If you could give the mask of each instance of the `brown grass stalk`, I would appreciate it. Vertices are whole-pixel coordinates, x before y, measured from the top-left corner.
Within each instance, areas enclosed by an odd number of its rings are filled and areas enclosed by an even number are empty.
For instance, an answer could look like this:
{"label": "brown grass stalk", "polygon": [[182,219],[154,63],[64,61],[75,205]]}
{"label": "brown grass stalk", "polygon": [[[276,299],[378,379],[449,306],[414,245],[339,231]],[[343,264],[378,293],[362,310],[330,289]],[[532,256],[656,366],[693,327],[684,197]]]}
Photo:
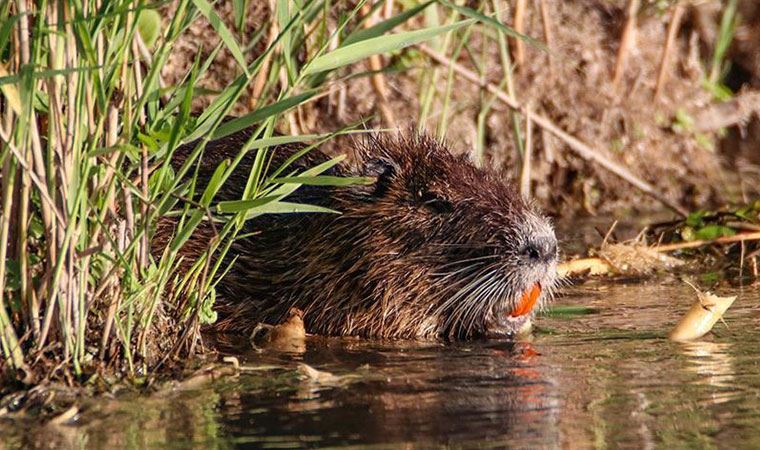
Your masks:
{"label": "brown grass stalk", "polygon": [[[525,32],[525,18],[527,6],[527,0],[516,0],[516,3],[514,17],[514,29],[517,33],[524,34]],[[525,45],[521,38],[513,38],[514,50],[514,57],[516,66],[521,67],[525,64]]]}
{"label": "brown grass stalk", "polygon": [[760,232],[751,232],[749,233],[741,233],[731,236],[726,236],[710,240],[699,240],[661,245],[654,247],[655,250],[659,252],[668,252],[686,249],[696,248],[716,244],[729,244],[750,241],[756,241],[760,240]]}
{"label": "brown grass stalk", "polygon": [[[369,68],[373,73],[371,77],[371,83],[375,91],[377,99],[377,105],[384,122],[387,127],[394,127],[396,123],[396,119],[388,101],[388,92],[384,75],[382,73],[383,63],[381,55],[376,54],[369,57],[368,62]],[[372,6],[369,1],[362,8],[364,14],[370,14],[370,17],[364,23],[365,28],[369,28],[377,23],[377,11],[372,12]]]}
{"label": "brown grass stalk", "polygon": [[635,42],[637,26],[637,15],[640,5],[640,0],[629,0],[627,7],[626,20],[621,37],[612,81],[613,89],[617,92],[626,69],[627,65],[627,61],[631,50]]}
{"label": "brown grass stalk", "polygon": [[[609,159],[601,153],[563,130],[553,123],[551,119],[539,114],[533,114],[533,122],[564,142],[577,156],[595,163],[619,177],[649,196],[657,200],[683,217],[687,216],[688,212],[684,207],[662,195],[655,187],[635,175],[621,165]],[[424,45],[419,45],[420,50],[438,63],[451,68],[464,79],[478,85],[484,85],[478,75],[441,54]],[[525,112],[525,107],[512,97],[491,83],[485,83],[484,87],[506,105],[515,110]]]}
{"label": "brown grass stalk", "polygon": [[654,99],[658,99],[668,79],[670,58],[680,25],[682,19],[685,11],[685,6],[684,2],[679,0],[674,7],[671,19],[668,27],[666,44],[663,49],[659,67],[658,76],[654,94]]}
{"label": "brown grass stalk", "polygon": [[[548,49],[551,50],[553,39],[552,24],[548,6],[547,5],[546,0],[540,0],[539,4],[540,8],[541,18],[545,44]],[[553,73],[553,60],[551,51],[547,51],[546,54],[550,73]]]}
{"label": "brown grass stalk", "polygon": [[531,198],[531,172],[533,139],[532,138],[532,132],[533,128],[531,107],[527,107],[525,117],[525,145],[520,180],[520,191],[524,198]]}

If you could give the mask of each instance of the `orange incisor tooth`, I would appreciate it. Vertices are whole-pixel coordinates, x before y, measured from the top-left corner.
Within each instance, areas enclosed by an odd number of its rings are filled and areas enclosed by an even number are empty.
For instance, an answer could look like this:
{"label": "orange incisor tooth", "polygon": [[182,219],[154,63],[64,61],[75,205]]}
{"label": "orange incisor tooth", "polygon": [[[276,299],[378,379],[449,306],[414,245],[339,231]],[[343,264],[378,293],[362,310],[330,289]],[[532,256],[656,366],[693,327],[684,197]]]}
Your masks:
{"label": "orange incisor tooth", "polygon": [[517,317],[525,315],[531,312],[537,301],[541,293],[541,286],[539,283],[535,283],[534,285],[523,294],[518,304],[513,311],[511,311],[509,315],[512,317]]}

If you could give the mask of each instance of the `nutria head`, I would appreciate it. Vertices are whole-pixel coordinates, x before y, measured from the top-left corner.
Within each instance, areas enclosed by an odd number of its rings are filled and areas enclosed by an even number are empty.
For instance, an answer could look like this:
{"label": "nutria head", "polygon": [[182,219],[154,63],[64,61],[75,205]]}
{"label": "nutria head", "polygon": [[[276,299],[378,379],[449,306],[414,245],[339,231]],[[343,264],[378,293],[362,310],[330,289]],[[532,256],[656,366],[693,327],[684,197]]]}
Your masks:
{"label": "nutria head", "polygon": [[[259,323],[279,323],[293,306],[303,311],[306,328],[310,333],[395,338],[465,338],[482,335],[512,334],[551,293],[556,282],[557,242],[550,222],[497,175],[474,166],[465,156],[453,156],[441,143],[419,135],[392,137],[374,137],[345,149],[356,154],[352,164],[335,166],[328,175],[349,175],[370,177],[372,184],[335,188],[303,186],[290,201],[320,204],[342,214],[267,215],[248,222],[250,235],[234,244],[230,254],[237,259],[231,272],[220,283],[217,304],[221,319],[217,328],[248,331]],[[298,149],[282,147],[274,152],[273,168]],[[328,158],[319,151],[311,151],[306,168]],[[211,148],[216,152],[231,146],[216,141]]]}
{"label": "nutria head", "polygon": [[[443,145],[425,136],[411,135],[394,138],[371,138],[361,146],[355,172],[374,177],[376,182],[368,188],[355,187],[351,196],[341,196],[347,203],[341,205],[344,215],[333,222],[339,227],[343,222],[349,228],[362,224],[369,231],[360,239],[352,239],[355,251],[375,260],[371,267],[379,271],[377,276],[388,281],[379,283],[392,303],[411,302],[415,305],[414,322],[420,335],[434,334],[452,337],[464,337],[476,334],[499,334],[512,332],[531,312],[535,304],[548,297],[555,285],[558,244],[551,223],[510,186],[494,173],[477,168],[466,156],[455,156]],[[382,321],[387,310],[378,309],[376,321]]]}

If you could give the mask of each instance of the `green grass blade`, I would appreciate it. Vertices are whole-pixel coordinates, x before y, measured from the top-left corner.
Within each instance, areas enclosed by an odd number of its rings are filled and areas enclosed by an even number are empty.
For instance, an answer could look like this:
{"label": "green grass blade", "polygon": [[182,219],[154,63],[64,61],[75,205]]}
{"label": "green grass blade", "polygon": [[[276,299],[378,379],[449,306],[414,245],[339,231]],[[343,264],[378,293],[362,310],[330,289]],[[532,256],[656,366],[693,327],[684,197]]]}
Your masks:
{"label": "green grass blade", "polygon": [[226,170],[230,164],[230,160],[225,160],[220,163],[215,170],[206,187],[199,203],[204,206],[208,206],[222,185],[224,179],[223,177]]}
{"label": "green grass blade", "polygon": [[343,186],[359,184],[371,184],[376,180],[371,177],[349,177],[327,176],[293,176],[291,177],[286,177],[276,178],[271,182],[285,184],[292,183],[296,183],[304,185],[323,186]]}
{"label": "green grass blade", "polygon": [[432,0],[421,4],[368,28],[361,28],[349,34],[343,41],[341,45],[346,46],[362,41],[380,36],[391,30],[397,26],[407,21],[425,9],[434,2]]}
{"label": "green grass blade", "polygon": [[304,70],[304,74],[313,74],[341,67],[363,59],[372,55],[391,52],[431,39],[440,34],[455,30],[464,26],[475,23],[475,18],[448,25],[382,36],[361,41],[338,49],[314,59]]}
{"label": "green grass blade", "polygon": [[246,215],[246,219],[250,219],[263,214],[281,214],[304,213],[321,213],[340,214],[339,212],[331,209],[314,205],[278,201],[274,201],[249,210]]}
{"label": "green grass blade", "polygon": [[177,234],[172,242],[170,248],[172,252],[177,252],[191,236],[203,218],[204,216],[204,211],[196,210],[187,221],[182,228]]}
{"label": "green grass blade", "polygon": [[512,28],[506,25],[500,21],[491,17],[485,15],[469,7],[456,5],[445,0],[441,0],[441,4],[442,4],[456,11],[465,16],[470,18],[492,26],[506,34],[515,38],[520,39],[533,46],[548,52],[548,48],[541,42],[526,35],[519,33]]}
{"label": "green grass blade", "polygon": [[268,203],[279,200],[283,196],[277,195],[272,195],[253,199],[245,200],[225,201],[219,202],[216,208],[218,213],[236,213],[243,212],[260,207]]}
{"label": "green grass blade", "polygon": [[244,30],[244,26],[246,17],[247,5],[247,0],[232,0],[234,18],[235,20],[235,24],[239,31]]}
{"label": "green grass blade", "polygon": [[213,9],[212,5],[205,0],[192,0],[195,5],[201,13],[218,34],[220,38],[225,44],[235,60],[246,75],[246,78],[250,76],[245,58],[236,40],[217,13]]}
{"label": "green grass blade", "polygon": [[303,103],[315,95],[317,91],[310,91],[304,93],[292,96],[258,109],[250,113],[235,119],[229,121],[219,126],[213,136],[214,139],[221,138],[250,127],[270,117],[274,116],[290,109]]}

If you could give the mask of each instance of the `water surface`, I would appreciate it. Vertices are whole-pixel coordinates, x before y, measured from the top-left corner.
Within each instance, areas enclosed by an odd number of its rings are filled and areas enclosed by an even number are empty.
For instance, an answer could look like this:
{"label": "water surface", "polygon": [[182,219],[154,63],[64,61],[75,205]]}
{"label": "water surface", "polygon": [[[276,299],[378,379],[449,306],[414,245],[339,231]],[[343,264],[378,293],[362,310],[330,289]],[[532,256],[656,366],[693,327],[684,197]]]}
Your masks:
{"label": "water surface", "polygon": [[[371,342],[352,339],[310,339],[304,354],[258,353],[246,345],[225,348],[247,366],[276,366],[280,367],[217,381],[199,389],[163,396],[102,399],[85,408],[74,425],[40,427],[21,431],[11,423],[0,421],[5,448],[35,447],[142,448],[367,448],[473,447],[478,448],[760,448],[760,297],[755,287],[721,292],[740,296],[726,316],[728,327],[718,324],[714,333],[697,344],[672,344],[664,336],[695,298],[692,289],[676,280],[631,283],[591,282],[571,289],[556,302],[563,314],[540,317],[532,338],[517,343],[484,341],[446,345],[408,342]],[[303,379],[295,368],[300,362],[338,376],[338,381],[323,384]]]}

